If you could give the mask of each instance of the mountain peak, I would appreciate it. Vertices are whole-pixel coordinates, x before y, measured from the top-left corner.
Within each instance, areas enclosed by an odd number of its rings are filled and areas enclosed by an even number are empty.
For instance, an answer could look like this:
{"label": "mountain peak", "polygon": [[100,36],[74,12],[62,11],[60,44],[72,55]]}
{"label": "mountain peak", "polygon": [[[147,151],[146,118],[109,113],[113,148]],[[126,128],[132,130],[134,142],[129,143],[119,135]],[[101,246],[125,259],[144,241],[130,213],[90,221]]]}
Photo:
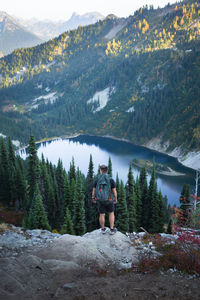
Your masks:
{"label": "mountain peak", "polygon": [[28,47],[36,45],[42,42],[37,36],[33,34],[29,31],[24,28],[23,26],[17,19],[3,11],[0,11],[0,49],[1,55],[2,57],[2,53],[8,54],[17,48]]}
{"label": "mountain peak", "polygon": [[75,17],[80,16],[77,12],[73,12],[71,18]]}

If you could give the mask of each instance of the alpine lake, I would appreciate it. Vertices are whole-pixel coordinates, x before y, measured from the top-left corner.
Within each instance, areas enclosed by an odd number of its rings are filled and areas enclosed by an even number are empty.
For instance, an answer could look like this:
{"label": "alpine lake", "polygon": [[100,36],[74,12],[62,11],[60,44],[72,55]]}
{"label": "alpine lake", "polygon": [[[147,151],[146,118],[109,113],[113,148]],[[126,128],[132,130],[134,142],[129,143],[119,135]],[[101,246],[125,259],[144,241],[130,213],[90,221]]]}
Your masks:
{"label": "alpine lake", "polygon": [[[110,156],[112,163],[113,179],[115,179],[118,172],[119,179],[126,183],[128,174],[129,164],[132,163],[134,179],[140,174],[141,167],[145,165],[147,167],[148,183],[150,179],[153,162],[155,162],[156,168],[156,174],[158,190],[161,190],[163,196],[167,196],[168,204],[180,206],[179,199],[183,184],[186,183],[190,184],[192,194],[194,191],[194,186],[195,170],[184,166],[175,158],[144,147],[135,145],[129,142],[121,141],[106,137],[89,136],[85,135],[79,135],[79,136],[67,138],[59,138],[37,143],[37,151],[39,159],[42,155],[47,159],[54,164],[57,165],[59,157],[62,161],[64,168],[68,171],[73,157],[76,165],[85,175],[87,175],[90,157],[91,153],[94,165],[94,173],[97,174],[99,164],[107,164]],[[27,156],[27,148],[20,150],[20,156],[25,159]]]}

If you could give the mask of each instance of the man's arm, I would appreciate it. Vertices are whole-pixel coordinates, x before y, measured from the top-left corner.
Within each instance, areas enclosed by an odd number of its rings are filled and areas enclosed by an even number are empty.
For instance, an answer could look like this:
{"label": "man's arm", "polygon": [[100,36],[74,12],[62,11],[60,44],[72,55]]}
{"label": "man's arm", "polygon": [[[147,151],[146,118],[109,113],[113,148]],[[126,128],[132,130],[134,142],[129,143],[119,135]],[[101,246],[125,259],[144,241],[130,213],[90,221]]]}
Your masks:
{"label": "man's arm", "polygon": [[92,194],[92,202],[95,203],[96,203],[96,197],[95,199],[96,193],[96,189],[97,188],[93,187]]}
{"label": "man's arm", "polygon": [[114,197],[114,203],[117,203],[117,192],[116,188],[113,188],[112,190]]}

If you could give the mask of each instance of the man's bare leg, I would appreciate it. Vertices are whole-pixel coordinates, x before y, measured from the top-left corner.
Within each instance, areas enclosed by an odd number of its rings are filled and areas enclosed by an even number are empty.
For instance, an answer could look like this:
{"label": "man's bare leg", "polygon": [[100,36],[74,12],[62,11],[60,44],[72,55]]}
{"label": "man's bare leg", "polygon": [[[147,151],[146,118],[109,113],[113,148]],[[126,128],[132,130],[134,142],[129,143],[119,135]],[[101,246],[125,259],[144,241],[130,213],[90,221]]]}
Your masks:
{"label": "man's bare leg", "polygon": [[109,217],[110,229],[113,229],[114,228],[114,224],[115,218],[114,211],[110,213],[109,212]]}
{"label": "man's bare leg", "polygon": [[104,229],[105,223],[105,214],[100,214],[99,218],[99,222],[102,229]]}

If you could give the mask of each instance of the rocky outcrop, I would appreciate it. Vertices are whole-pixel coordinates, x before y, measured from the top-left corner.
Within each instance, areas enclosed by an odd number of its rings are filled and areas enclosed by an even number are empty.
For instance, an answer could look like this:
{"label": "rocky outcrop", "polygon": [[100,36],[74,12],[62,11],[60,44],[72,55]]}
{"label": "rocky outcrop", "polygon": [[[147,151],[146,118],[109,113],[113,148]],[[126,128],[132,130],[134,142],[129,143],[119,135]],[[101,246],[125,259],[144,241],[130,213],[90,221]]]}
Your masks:
{"label": "rocky outcrop", "polygon": [[50,299],[53,297],[60,299],[70,290],[76,288],[76,283],[81,277],[81,281],[86,276],[96,276],[100,273],[113,272],[130,269],[133,265],[137,265],[138,260],[141,253],[147,253],[151,255],[159,255],[152,246],[152,244],[143,244],[142,239],[143,233],[129,235],[125,235],[119,232],[113,235],[109,235],[109,230],[103,235],[99,229],[81,236],[73,236],[68,234],[62,235],[49,232],[45,230],[28,230],[10,225],[5,231],[0,233],[0,298],[5,300],[14,299]]}
{"label": "rocky outcrop", "polygon": [[181,148],[181,146],[179,147],[174,148],[172,151],[169,151],[168,149],[170,145],[169,141],[168,141],[164,143],[161,142],[161,138],[158,137],[151,140],[147,143],[144,146],[150,149],[155,150],[162,153],[167,154],[178,159],[178,161],[184,165],[185,166],[192,168],[196,170],[200,169],[200,151],[191,151],[187,153],[184,153]]}

